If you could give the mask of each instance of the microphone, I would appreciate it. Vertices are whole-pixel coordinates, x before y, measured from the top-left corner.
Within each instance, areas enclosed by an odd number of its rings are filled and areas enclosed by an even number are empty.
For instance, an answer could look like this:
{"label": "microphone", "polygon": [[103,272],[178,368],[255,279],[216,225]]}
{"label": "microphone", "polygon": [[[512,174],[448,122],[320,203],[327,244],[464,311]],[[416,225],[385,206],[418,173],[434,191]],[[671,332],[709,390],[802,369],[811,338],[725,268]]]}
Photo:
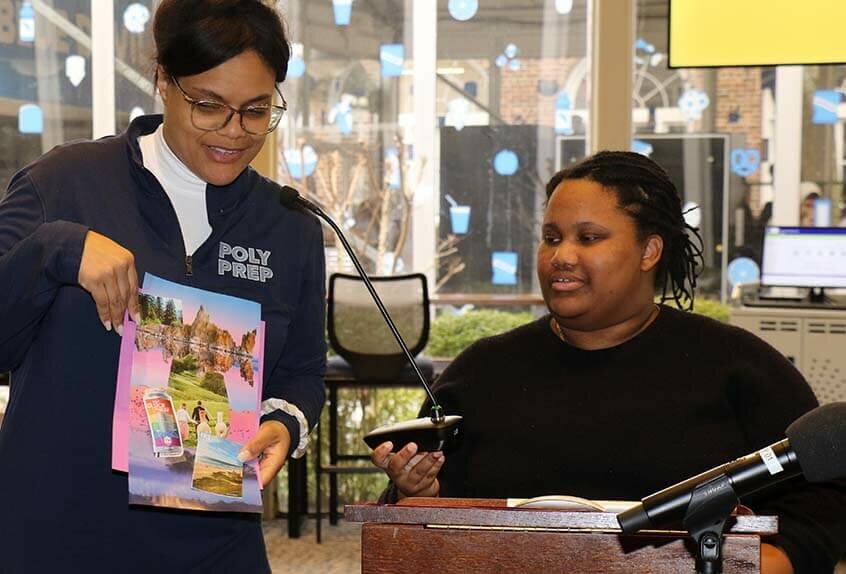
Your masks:
{"label": "microphone", "polygon": [[363,440],[371,449],[386,441],[391,441],[393,445],[392,452],[396,452],[410,442],[416,442],[420,451],[433,451],[448,450],[455,445],[460,435],[462,417],[457,415],[445,416],[442,408],[437,401],[422,373],[355,253],[339,226],[317,205],[301,196],[297,190],[290,186],[282,186],[279,198],[282,205],[292,209],[304,208],[323,220],[334,230],[390,330],[403,352],[432,404],[430,416],[379,427],[366,434]]}
{"label": "microphone", "polygon": [[617,519],[624,534],[631,534],[646,528],[657,528],[680,523],[688,513],[694,491],[700,489],[697,495],[711,496],[711,490],[699,488],[708,483],[714,481],[713,496],[721,496],[718,480],[727,479],[736,499],[801,474],[809,482],[822,482],[846,476],[846,402],[828,404],[810,411],[792,423],[786,430],[787,438],[758,451],[702,473],[642,499],[641,503],[617,515]]}

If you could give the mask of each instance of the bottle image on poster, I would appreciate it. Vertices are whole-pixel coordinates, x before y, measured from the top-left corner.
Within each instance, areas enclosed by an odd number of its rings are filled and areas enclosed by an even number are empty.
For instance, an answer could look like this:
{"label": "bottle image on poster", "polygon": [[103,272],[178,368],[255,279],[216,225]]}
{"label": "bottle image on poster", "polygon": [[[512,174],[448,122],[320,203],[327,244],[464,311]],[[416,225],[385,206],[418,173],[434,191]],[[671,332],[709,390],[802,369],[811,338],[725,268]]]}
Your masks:
{"label": "bottle image on poster", "polygon": [[173,405],[172,399],[168,393],[161,389],[148,389],[144,394],[143,399],[151,434],[153,451],[156,457],[177,457],[183,455],[183,447]]}

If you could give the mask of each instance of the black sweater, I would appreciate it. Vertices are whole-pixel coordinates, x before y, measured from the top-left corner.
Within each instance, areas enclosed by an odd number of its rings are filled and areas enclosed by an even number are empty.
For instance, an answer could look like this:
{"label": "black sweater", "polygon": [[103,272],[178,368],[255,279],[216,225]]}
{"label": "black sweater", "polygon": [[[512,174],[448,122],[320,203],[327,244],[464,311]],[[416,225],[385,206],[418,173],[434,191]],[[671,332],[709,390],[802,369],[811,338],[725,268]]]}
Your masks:
{"label": "black sweater", "polygon": [[[575,495],[592,499],[638,500],[658,490],[784,438],[784,430],[793,420],[818,405],[813,393],[798,371],[779,353],[749,332],[700,316],[662,307],[657,319],[637,337],[610,349],[584,351],[560,341],[550,329],[548,316],[504,334],[475,343],[456,358],[435,384],[435,393],[447,413],[464,415],[464,438],[458,450],[447,455],[440,477],[440,496],[491,498],[528,497],[550,494]],[[779,544],[787,551],[798,573],[829,572],[846,547],[846,484],[810,485],[797,478],[742,500],[757,513],[780,515]]]}

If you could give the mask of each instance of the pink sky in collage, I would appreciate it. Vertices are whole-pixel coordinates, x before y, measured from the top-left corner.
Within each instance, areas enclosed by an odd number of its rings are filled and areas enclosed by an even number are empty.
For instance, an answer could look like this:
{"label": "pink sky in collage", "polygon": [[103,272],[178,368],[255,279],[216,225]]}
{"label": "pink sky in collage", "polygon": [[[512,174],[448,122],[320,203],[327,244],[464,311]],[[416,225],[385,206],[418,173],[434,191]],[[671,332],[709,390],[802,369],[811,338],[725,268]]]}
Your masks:
{"label": "pink sky in collage", "polygon": [[146,351],[142,351],[136,350],[133,357],[131,376],[131,385],[138,387],[154,387],[167,388],[172,365],[172,357],[165,359],[163,350],[159,347]]}
{"label": "pink sky in collage", "polygon": [[242,376],[240,370],[237,365],[223,373],[225,383],[229,402],[230,409],[237,411],[255,410],[256,406],[255,402],[256,398],[256,389],[254,385],[250,385]]}

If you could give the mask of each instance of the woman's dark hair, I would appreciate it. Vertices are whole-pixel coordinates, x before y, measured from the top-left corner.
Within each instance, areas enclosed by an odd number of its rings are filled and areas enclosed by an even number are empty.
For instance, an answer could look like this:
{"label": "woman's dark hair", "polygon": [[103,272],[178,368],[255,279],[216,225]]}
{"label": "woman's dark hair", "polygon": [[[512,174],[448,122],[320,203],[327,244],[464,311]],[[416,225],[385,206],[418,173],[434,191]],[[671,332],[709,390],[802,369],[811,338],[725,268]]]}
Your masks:
{"label": "woman's dark hair", "polygon": [[276,83],[283,82],[287,74],[290,49],[281,19],[273,9],[259,0],[163,0],[156,11],[153,29],[157,54],[155,60],[171,77],[191,76],[209,70],[245,51],[254,50],[274,72]]}
{"label": "woman's dark hair", "polygon": [[566,180],[591,180],[615,192],[621,208],[633,218],[637,226],[639,239],[655,234],[661,236],[664,245],[661,259],[656,272],[656,289],[661,289],[661,301],[674,300],[679,308],[692,310],[697,277],[703,266],[702,240],[697,229],[690,226],[685,221],[678,191],[663,168],[645,156],[634,152],[602,151],[558,172],[551,178],[546,187],[547,202],[560,183]]}

